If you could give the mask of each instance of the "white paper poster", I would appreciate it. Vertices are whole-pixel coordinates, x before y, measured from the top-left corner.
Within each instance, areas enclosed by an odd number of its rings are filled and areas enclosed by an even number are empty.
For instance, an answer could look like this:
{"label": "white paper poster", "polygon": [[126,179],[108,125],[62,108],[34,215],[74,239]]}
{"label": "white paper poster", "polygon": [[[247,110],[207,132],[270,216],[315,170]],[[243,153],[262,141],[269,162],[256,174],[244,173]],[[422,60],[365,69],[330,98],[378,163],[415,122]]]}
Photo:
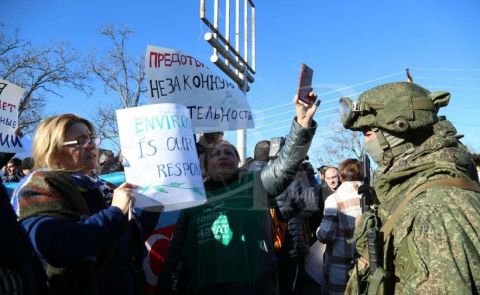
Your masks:
{"label": "white paper poster", "polygon": [[125,160],[125,171],[126,181],[142,187],[136,191],[136,198],[135,207],[152,211],[170,211],[195,206],[206,202],[205,191],[201,174],[201,170],[196,150],[191,121],[186,107],[180,104],[164,103],[125,109],[116,110],[119,131],[121,150]]}
{"label": "white paper poster", "polygon": [[24,151],[20,138],[14,133],[18,127],[18,108],[20,100],[24,93],[24,90],[20,87],[7,81],[0,79],[0,152],[16,153]]}
{"label": "white paper poster", "polygon": [[146,57],[146,71],[148,94],[151,103],[177,103],[185,105],[191,118],[195,133],[199,133],[230,130],[254,128],[253,116],[245,95],[235,83],[218,75],[194,57],[173,49],[148,46]]}

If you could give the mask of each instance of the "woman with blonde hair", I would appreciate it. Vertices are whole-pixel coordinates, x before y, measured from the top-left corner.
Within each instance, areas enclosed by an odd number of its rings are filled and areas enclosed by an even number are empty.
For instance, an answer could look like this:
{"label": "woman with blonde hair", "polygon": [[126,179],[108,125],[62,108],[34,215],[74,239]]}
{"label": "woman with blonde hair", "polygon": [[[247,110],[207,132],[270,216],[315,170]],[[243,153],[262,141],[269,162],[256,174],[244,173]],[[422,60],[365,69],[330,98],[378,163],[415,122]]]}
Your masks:
{"label": "woman with blonde hair", "polygon": [[98,167],[98,149],[99,139],[96,135],[92,124],[87,120],[72,114],[64,114],[44,119],[38,127],[33,142],[33,154],[35,171],[28,176],[15,192],[19,202],[19,215],[22,226],[26,229],[34,248],[46,267],[50,294],[134,294],[136,289],[134,277],[135,271],[132,267],[132,253],[142,248],[133,248],[141,242],[135,227],[129,221],[127,216],[133,199],[133,185],[124,183],[114,190],[111,200],[111,207],[107,205],[108,195],[113,193],[104,182],[92,177],[92,171]]}

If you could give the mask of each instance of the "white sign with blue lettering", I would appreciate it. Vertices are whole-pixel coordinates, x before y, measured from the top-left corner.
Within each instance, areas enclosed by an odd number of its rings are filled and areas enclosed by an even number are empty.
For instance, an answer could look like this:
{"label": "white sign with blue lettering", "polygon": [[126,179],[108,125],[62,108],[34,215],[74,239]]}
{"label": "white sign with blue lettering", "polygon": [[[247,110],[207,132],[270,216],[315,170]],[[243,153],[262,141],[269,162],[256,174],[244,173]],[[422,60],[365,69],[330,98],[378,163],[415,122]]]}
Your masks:
{"label": "white sign with blue lettering", "polygon": [[191,121],[186,107],[179,104],[163,103],[125,109],[116,110],[120,139],[121,150],[124,158],[125,174],[127,182],[141,186],[136,191],[135,207],[152,211],[168,211],[186,208],[205,203],[206,199],[201,170],[197,154]]}

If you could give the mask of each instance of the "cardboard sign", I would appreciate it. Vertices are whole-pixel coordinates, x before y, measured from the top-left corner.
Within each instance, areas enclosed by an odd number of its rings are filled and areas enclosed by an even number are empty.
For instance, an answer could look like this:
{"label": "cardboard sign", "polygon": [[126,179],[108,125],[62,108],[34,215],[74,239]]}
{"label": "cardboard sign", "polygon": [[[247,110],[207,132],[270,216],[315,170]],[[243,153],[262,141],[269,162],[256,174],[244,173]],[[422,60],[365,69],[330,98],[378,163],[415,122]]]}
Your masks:
{"label": "cardboard sign", "polygon": [[148,46],[146,58],[146,71],[148,94],[151,103],[163,103],[167,102],[183,104],[187,107],[195,133],[200,133],[230,130],[254,128],[253,116],[245,95],[233,82],[218,75],[194,57],[172,49]]}
{"label": "cardboard sign", "polygon": [[152,211],[170,211],[195,206],[206,202],[205,191],[194,140],[192,126],[188,111],[184,105],[167,103],[149,105],[133,108],[116,110],[122,153],[124,157],[125,174],[127,182],[141,186],[136,192],[135,207]]}
{"label": "cardboard sign", "polygon": [[20,100],[24,93],[24,90],[20,87],[7,81],[0,79],[0,152],[15,153],[24,151],[20,138],[14,133],[18,127],[18,108]]}

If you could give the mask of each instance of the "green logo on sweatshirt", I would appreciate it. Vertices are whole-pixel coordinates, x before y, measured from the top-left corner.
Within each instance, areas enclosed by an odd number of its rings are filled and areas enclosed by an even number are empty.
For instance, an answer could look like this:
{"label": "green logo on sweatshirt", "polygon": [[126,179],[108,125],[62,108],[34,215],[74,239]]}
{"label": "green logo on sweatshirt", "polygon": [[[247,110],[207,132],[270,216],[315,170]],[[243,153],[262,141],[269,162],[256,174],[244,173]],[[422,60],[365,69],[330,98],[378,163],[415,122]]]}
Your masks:
{"label": "green logo on sweatshirt", "polygon": [[220,242],[225,246],[229,244],[233,237],[233,233],[230,228],[227,216],[223,214],[220,214],[216,220],[214,222],[211,227],[211,229],[213,233],[215,239]]}

